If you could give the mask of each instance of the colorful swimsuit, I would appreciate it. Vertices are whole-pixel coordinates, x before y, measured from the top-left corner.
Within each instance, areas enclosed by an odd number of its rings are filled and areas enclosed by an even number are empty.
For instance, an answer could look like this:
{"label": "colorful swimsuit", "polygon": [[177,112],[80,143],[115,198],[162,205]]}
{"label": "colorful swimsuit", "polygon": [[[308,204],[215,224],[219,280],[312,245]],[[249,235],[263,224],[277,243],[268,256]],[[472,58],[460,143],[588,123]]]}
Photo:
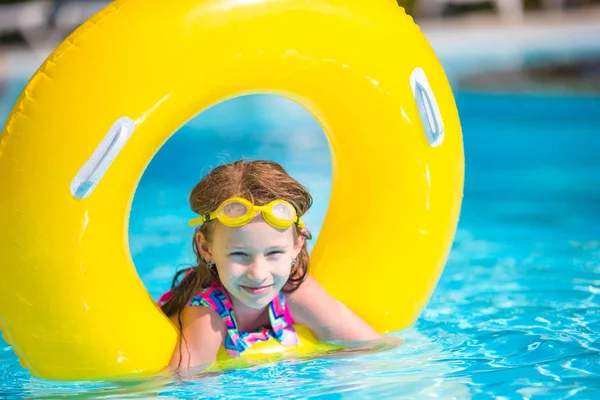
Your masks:
{"label": "colorful swimsuit", "polygon": [[[256,342],[265,341],[275,337],[283,346],[292,346],[298,344],[298,337],[293,327],[293,321],[288,309],[285,294],[280,292],[269,304],[269,316],[271,329],[265,328],[255,332],[242,332],[238,331],[235,315],[231,302],[226,292],[218,281],[213,281],[210,286],[199,291],[188,301],[187,306],[203,306],[211,309],[221,316],[225,323],[227,330],[227,334],[224,344],[225,349],[230,356],[237,357]],[[174,295],[171,290],[162,295],[158,302],[159,307],[164,304]]]}

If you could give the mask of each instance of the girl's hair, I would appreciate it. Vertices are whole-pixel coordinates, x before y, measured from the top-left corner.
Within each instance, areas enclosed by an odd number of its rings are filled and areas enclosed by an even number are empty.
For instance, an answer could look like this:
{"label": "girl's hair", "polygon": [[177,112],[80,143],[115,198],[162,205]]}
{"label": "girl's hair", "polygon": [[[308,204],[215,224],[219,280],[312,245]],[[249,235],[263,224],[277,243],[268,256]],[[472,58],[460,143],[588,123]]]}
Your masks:
{"label": "girl's hair", "polygon": [[[191,208],[196,214],[206,215],[216,210],[221,202],[231,197],[243,197],[257,205],[264,205],[276,199],[286,200],[294,206],[298,215],[302,216],[312,205],[312,197],[302,185],[288,175],[280,165],[274,162],[261,160],[253,161],[242,160],[217,167],[207,174],[193,189],[189,198]],[[176,272],[172,285],[173,295],[161,308],[168,317],[181,311],[196,292],[208,286],[214,280],[220,280],[215,268],[210,268],[202,258],[198,249],[196,237],[200,231],[210,243],[215,224],[215,220],[205,223],[197,228],[192,242],[193,250],[196,256],[196,266]],[[284,290],[285,293],[293,292],[305,279],[308,273],[309,257],[306,242],[296,260]],[[294,238],[300,235],[311,236],[305,234],[295,225]]]}

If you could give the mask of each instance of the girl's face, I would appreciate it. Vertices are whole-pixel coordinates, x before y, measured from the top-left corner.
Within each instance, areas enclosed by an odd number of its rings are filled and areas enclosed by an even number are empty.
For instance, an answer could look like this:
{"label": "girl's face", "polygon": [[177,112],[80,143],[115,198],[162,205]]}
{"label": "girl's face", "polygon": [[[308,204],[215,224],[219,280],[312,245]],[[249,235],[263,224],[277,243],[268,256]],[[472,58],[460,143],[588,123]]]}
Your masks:
{"label": "girl's face", "polygon": [[295,241],[294,236],[294,226],[284,230],[279,230],[266,223],[260,213],[251,222],[243,226],[235,228],[228,227],[218,222],[214,228],[212,242],[208,247],[208,257],[216,266],[221,282],[230,295],[236,300],[248,307],[254,309],[261,309],[267,306],[279,293],[286,283],[290,275],[292,262],[298,255],[304,243],[304,237],[300,235]]}

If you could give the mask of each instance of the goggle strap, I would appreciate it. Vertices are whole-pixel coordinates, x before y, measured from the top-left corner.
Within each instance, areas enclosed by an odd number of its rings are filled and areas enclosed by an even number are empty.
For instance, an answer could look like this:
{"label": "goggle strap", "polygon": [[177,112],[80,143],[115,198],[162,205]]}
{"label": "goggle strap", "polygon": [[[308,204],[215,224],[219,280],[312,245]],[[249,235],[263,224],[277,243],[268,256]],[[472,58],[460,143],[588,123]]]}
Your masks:
{"label": "goggle strap", "polygon": [[188,225],[191,226],[200,225],[211,220],[210,215],[203,216],[205,215],[199,215],[201,216],[192,219],[188,221]]}

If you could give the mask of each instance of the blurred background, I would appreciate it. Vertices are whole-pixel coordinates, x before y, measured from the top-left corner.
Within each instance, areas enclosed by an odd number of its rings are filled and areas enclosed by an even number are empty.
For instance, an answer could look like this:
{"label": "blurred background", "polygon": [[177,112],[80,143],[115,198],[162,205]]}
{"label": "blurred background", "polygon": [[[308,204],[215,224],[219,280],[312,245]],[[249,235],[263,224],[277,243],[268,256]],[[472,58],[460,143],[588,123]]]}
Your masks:
{"label": "blurred background", "polygon": [[[462,123],[466,164],[464,200],[454,246],[434,294],[413,328],[397,333],[407,344],[394,352],[339,361],[321,360],[286,364],[212,378],[176,387],[176,392],[194,397],[200,389],[220,399],[227,387],[251,398],[273,395],[273,386],[301,399],[329,392],[331,398],[396,398],[400,392],[407,398],[600,399],[600,156],[600,0],[398,0],[419,25],[438,56],[452,85]],[[310,114],[292,102],[276,96],[255,95],[226,101],[195,117],[163,146],[149,165],[137,189],[131,212],[129,230],[130,248],[140,276],[154,299],[167,289],[175,270],[194,264],[190,243],[192,232],[185,222],[191,217],[186,197],[193,184],[212,166],[244,156],[252,159],[269,158],[279,162],[314,194],[315,203],[305,220],[317,236],[326,213],[331,183],[331,158],[323,130]],[[0,126],[4,123],[24,85],[52,50],[78,25],[109,2],[98,0],[0,0]],[[48,398],[48,393],[70,395],[74,390],[105,395],[123,395],[136,388],[50,385],[30,378],[6,343],[0,339],[0,397]],[[397,38],[396,51],[402,52],[402,38]]]}
{"label": "blurred background", "polygon": [[[544,90],[564,85],[578,91],[597,92],[599,63],[597,54],[574,54],[587,42],[593,41],[599,37],[596,27],[600,22],[600,0],[397,0],[421,27],[446,65],[457,57],[472,56],[474,52],[478,56],[468,68],[473,68],[468,77],[453,82],[456,88],[507,90],[527,90],[531,87]],[[27,77],[67,35],[86,19],[108,4],[108,0],[0,0],[0,76],[11,74]],[[484,68],[476,63],[490,61],[489,54],[494,61]],[[569,43],[557,53],[558,43]]]}

